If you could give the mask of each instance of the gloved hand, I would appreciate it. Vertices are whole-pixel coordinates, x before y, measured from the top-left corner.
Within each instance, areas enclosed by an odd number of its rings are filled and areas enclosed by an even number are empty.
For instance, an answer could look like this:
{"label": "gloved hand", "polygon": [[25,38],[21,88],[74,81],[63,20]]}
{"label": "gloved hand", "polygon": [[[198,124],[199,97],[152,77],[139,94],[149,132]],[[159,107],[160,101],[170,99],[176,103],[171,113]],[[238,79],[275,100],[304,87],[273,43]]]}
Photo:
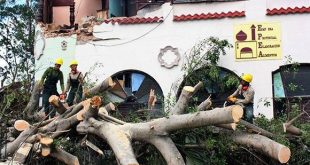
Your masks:
{"label": "gloved hand", "polygon": [[60,100],[65,100],[66,98],[66,94],[67,96],[66,92],[64,92],[60,94]]}
{"label": "gloved hand", "polygon": [[229,96],[227,99],[227,101],[231,103],[234,103],[238,100],[237,99],[236,97]]}

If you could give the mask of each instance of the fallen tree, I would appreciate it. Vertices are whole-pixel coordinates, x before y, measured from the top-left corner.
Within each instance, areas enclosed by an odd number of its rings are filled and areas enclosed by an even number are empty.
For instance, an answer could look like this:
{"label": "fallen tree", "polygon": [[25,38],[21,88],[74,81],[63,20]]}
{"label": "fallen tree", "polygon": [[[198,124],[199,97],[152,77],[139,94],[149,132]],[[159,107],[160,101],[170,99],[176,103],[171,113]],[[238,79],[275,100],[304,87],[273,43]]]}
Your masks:
{"label": "fallen tree", "polygon": [[[212,105],[210,99],[203,102],[196,113],[184,114],[191,98],[203,85],[200,81],[195,87],[185,86],[177,102],[167,116],[151,120],[146,122],[132,123],[128,123],[120,120],[109,115],[109,112],[115,110],[115,106],[111,103],[103,106],[103,101],[101,97],[94,95],[103,92],[111,88],[115,84],[110,77],[100,84],[91,89],[83,96],[85,100],[70,107],[64,107],[57,96],[51,96],[50,101],[59,115],[51,119],[46,119],[38,123],[30,124],[28,122],[19,120],[15,122],[16,129],[22,131],[16,139],[6,145],[6,147],[1,149],[1,155],[7,157],[11,156],[15,158],[20,147],[26,142],[28,149],[34,147],[41,151],[41,156],[51,156],[67,164],[80,164],[77,157],[58,147],[53,147],[53,142],[64,134],[70,130],[74,129],[81,134],[91,134],[95,135],[110,146],[119,164],[126,165],[134,165],[139,163],[134,152],[133,141],[147,142],[155,147],[169,165],[179,165],[185,164],[185,160],[174,142],[170,136],[174,131],[185,129],[190,129],[214,125],[220,127],[236,130],[236,123],[240,122],[243,115],[243,110],[241,106],[237,105],[220,108],[215,108],[211,110],[203,111]],[[241,145],[250,146],[272,158],[282,163],[286,163],[290,157],[290,149],[262,135],[254,135],[243,132],[225,131],[230,136],[233,141]],[[152,109],[154,104],[155,97],[153,91],[151,91],[148,108]],[[100,148],[93,144],[88,143],[88,146],[100,153]],[[22,156],[23,158],[17,159],[20,163],[24,163],[27,153]],[[88,100],[87,96],[94,96]],[[269,144],[267,148],[262,146]],[[262,145],[255,144],[261,142]]]}

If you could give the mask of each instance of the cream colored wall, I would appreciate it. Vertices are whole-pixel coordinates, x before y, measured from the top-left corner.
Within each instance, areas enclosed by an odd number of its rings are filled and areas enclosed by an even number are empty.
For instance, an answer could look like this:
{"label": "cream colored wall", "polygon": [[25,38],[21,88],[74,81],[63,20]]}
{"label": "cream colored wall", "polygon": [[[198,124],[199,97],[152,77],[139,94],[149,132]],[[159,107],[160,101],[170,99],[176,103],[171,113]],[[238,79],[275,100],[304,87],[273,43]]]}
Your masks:
{"label": "cream colored wall", "polygon": [[[241,24],[251,22],[280,22],[282,34],[282,59],[278,60],[250,61],[243,61],[239,62],[235,61],[234,49],[227,50],[227,55],[220,58],[219,65],[228,69],[239,75],[246,72],[252,73],[254,77],[252,84],[255,90],[254,111],[255,115],[262,114],[269,118],[273,118],[272,87],[272,72],[285,63],[285,56],[291,55],[294,61],[301,63],[310,63],[310,20],[310,13],[268,16],[266,16],[266,8],[281,7],[310,6],[310,0],[304,0],[294,1],[290,0],[252,0],[248,1],[243,1],[224,3],[198,4],[170,5],[170,3],[164,4],[155,11],[140,11],[139,14],[148,17],[157,16],[167,18],[159,27],[157,23],[153,24],[114,25],[105,23],[94,27],[94,33],[95,37],[107,40],[92,42],[98,46],[88,44],[76,45],[74,57],[80,62],[79,69],[83,71],[87,71],[97,62],[102,63],[104,68],[98,69],[91,74],[94,75],[93,81],[98,83],[106,78],[122,70],[133,69],[142,71],[150,75],[158,82],[166,97],[171,91],[171,86],[182,79],[183,72],[181,66],[184,60],[184,56],[191,48],[196,43],[200,40],[212,36],[218,37],[221,39],[227,39],[230,43],[234,42],[233,28],[235,24]],[[246,11],[246,17],[193,21],[177,22],[173,21],[173,15],[216,12],[221,12],[224,11]],[[160,49],[169,45],[178,48],[181,55],[181,60],[178,66],[169,69],[162,67],[158,61],[158,56]],[[263,100],[271,101],[271,106],[266,107]],[[46,45],[54,44],[47,41]],[[45,50],[43,56],[48,56]],[[39,72],[36,76],[41,76]]]}

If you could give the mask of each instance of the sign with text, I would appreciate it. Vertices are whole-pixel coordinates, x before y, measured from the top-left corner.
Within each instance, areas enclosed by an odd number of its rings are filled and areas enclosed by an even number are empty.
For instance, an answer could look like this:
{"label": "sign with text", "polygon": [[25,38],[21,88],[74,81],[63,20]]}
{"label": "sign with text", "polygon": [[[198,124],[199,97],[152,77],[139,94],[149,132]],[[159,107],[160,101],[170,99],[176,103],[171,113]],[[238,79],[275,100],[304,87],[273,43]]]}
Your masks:
{"label": "sign with text", "polygon": [[281,38],[281,34],[280,23],[249,23],[245,24],[239,24],[234,26],[234,35],[235,51],[235,55],[236,61],[253,60],[262,60],[281,59],[282,57]]}

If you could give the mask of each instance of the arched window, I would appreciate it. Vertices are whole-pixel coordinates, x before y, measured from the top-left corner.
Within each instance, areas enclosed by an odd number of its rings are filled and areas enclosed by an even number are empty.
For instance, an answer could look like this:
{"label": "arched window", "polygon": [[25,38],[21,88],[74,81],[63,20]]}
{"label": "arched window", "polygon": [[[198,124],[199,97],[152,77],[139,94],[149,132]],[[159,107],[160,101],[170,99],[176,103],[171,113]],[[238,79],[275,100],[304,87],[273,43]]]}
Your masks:
{"label": "arched window", "polygon": [[212,101],[212,105],[215,107],[222,107],[227,97],[233,93],[236,89],[239,83],[239,77],[233,72],[225,68],[221,67],[205,67],[197,70],[192,74],[185,77],[178,90],[177,96],[178,98],[184,86],[193,86],[196,84],[200,81],[202,81],[204,85],[204,88],[200,90],[196,93],[194,97],[198,98],[197,99],[193,99],[191,100],[191,104],[199,104],[210,96],[211,96]]}
{"label": "arched window", "polygon": [[291,109],[291,105],[298,105],[299,110],[305,110],[310,112],[310,73],[310,63],[293,63],[295,64],[284,65],[279,67],[279,69],[275,70],[272,74],[273,87],[274,113],[275,117],[284,114],[288,113]]}
{"label": "arched window", "polygon": [[148,104],[149,94],[151,89],[155,90],[155,94],[157,98],[157,100],[155,104],[154,109],[161,109],[163,97],[163,93],[161,88],[154,78],[147,74],[143,72],[135,70],[126,70],[117,73],[112,76],[112,78],[116,84],[107,94],[108,99],[112,102],[117,104],[118,110],[123,113],[128,113],[131,111],[142,109],[146,109]]}

